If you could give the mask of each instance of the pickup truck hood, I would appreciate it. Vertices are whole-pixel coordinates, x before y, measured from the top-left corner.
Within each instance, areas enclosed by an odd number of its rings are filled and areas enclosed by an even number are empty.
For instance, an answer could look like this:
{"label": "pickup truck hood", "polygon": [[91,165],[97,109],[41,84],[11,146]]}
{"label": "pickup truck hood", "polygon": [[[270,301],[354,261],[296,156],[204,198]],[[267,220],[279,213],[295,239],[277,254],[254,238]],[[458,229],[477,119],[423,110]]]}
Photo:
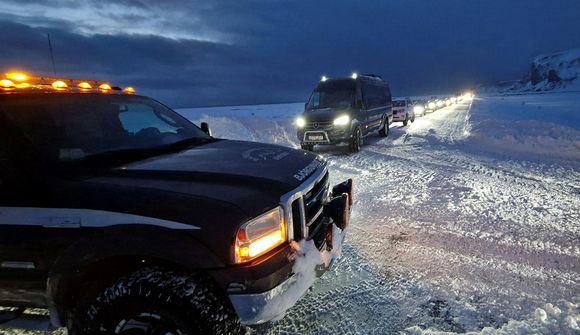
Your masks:
{"label": "pickup truck hood", "polygon": [[250,217],[255,216],[279,203],[280,197],[294,189],[325,163],[322,157],[305,151],[275,145],[251,142],[223,140],[213,142],[179,152],[163,155],[132,163],[112,170],[104,176],[91,179],[95,182],[151,189],[183,194],[198,198],[226,202],[239,208]]}

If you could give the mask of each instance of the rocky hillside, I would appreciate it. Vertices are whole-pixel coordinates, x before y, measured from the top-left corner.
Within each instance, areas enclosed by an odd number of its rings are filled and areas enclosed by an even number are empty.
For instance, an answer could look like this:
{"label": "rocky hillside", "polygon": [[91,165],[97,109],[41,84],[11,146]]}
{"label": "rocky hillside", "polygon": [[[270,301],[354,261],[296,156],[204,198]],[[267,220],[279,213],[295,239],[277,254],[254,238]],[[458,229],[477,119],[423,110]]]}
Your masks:
{"label": "rocky hillside", "polygon": [[564,90],[568,91],[575,90],[580,90],[580,49],[573,49],[567,51],[551,54],[538,56],[533,61],[529,71],[522,79],[517,81],[503,82],[490,87],[481,87],[479,91],[484,92],[510,93],[513,92],[538,92],[556,90]]}

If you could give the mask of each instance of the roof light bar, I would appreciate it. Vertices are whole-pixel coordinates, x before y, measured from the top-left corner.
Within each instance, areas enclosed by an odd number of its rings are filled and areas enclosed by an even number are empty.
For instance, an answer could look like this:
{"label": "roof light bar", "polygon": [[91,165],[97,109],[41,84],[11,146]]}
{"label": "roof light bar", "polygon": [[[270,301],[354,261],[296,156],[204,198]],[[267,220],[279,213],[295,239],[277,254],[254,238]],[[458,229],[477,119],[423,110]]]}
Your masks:
{"label": "roof light bar", "polygon": [[19,82],[23,82],[28,80],[29,76],[24,73],[18,72],[9,72],[11,73],[6,73],[5,75],[7,79]]}
{"label": "roof light bar", "polygon": [[99,85],[99,90],[106,91],[108,91],[112,89],[110,85],[106,83]]}
{"label": "roof light bar", "polygon": [[321,81],[324,82],[328,80],[328,78],[327,77],[323,75],[321,78]]}
{"label": "roof light bar", "polygon": [[64,81],[58,80],[56,81],[54,81],[51,85],[54,89],[59,90],[63,90],[67,88],[68,88],[68,86]]}
{"label": "roof light bar", "polygon": [[2,79],[4,80],[0,80],[0,86],[3,88],[14,88],[15,86],[14,82],[10,80],[6,79]]}
{"label": "roof light bar", "polygon": [[355,72],[354,72],[351,77],[353,79],[357,79],[358,78],[358,74]]}
{"label": "roof light bar", "polygon": [[83,90],[93,89],[92,88],[92,86],[87,82],[82,82],[78,84],[77,87]]}
{"label": "roof light bar", "polygon": [[57,90],[67,90],[85,92],[93,92],[98,90],[102,93],[112,93],[135,94],[135,89],[132,87],[127,87],[123,89],[117,87],[113,87],[108,83],[91,80],[83,80],[68,78],[51,77],[43,76],[38,76],[20,71],[12,70],[8,72],[0,72],[0,89],[5,90],[21,89],[42,90],[52,89]]}

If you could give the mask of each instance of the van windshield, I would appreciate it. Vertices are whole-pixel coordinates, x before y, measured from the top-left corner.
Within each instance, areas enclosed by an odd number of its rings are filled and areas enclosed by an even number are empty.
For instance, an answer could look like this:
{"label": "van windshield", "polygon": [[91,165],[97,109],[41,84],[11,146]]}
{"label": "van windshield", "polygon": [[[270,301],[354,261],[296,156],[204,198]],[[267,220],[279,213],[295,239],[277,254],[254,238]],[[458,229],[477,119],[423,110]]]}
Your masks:
{"label": "van windshield", "polygon": [[339,81],[333,81],[321,83],[317,87],[312,94],[307,105],[307,110],[312,110],[328,108],[349,108],[353,106],[355,98],[356,84],[353,80],[341,80]]}
{"label": "van windshield", "polygon": [[399,100],[397,101],[393,101],[393,107],[404,107],[406,106],[406,102],[403,100]]}

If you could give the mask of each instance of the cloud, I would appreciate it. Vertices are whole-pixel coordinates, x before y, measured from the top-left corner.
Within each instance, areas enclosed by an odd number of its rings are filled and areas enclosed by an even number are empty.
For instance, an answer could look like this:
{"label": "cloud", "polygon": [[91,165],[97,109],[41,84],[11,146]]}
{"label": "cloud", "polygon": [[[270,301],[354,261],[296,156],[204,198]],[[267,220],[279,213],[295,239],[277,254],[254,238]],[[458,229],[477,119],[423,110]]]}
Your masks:
{"label": "cloud", "polygon": [[333,77],[348,75],[353,71],[381,74],[390,81],[394,94],[399,95],[447,93],[481,82],[515,78],[525,71],[534,54],[560,50],[580,45],[580,4],[572,1],[554,0],[547,7],[543,1],[466,1],[444,0],[427,2],[418,0],[361,2],[320,0],[316,2],[290,1],[225,0],[203,1],[170,0],[166,1],[28,1],[0,5],[0,62],[8,68],[19,67],[50,74],[51,68],[45,34],[51,34],[59,74],[74,77],[105,79],[115,84],[136,86],[139,91],[174,106],[295,101],[304,100],[322,73]]}

